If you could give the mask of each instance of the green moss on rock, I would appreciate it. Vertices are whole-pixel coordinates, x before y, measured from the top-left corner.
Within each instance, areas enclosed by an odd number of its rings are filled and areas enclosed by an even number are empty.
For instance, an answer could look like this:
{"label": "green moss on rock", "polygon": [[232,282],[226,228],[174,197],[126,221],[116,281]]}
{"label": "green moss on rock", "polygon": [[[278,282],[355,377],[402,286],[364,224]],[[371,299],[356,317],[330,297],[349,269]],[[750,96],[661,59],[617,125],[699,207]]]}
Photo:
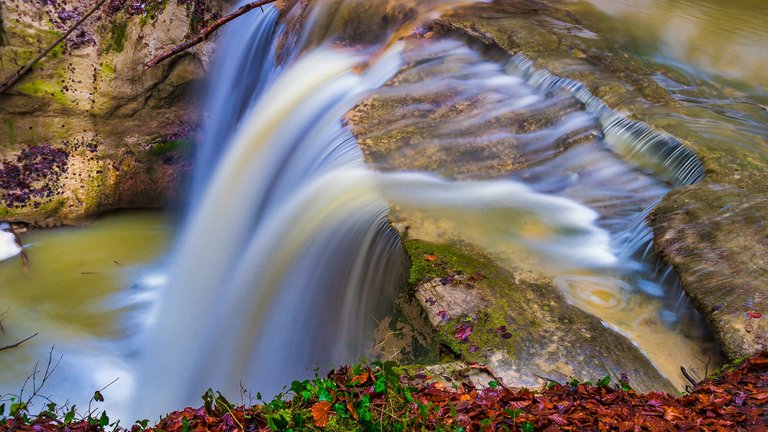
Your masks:
{"label": "green moss on rock", "polygon": [[408,238],[404,246],[411,262],[409,279],[410,288],[433,327],[433,350],[440,348],[452,357],[459,357],[466,361],[489,365],[507,385],[538,385],[537,374],[565,381],[570,377],[586,380],[620,371],[630,372],[631,381],[641,383],[644,390],[676,391],[627,339],[605,327],[598,319],[569,304],[550,279],[532,274],[514,273],[497,265],[492,259],[470,244],[460,243],[436,244]]}
{"label": "green moss on rock", "polygon": [[118,53],[122,52],[125,46],[125,39],[128,25],[128,21],[120,21],[113,23],[110,29],[109,43],[104,51]]}
{"label": "green moss on rock", "polygon": [[62,105],[66,105],[69,103],[68,99],[64,93],[60,84],[46,80],[40,79],[36,79],[23,82],[16,87],[19,91],[28,95],[37,97],[44,96],[49,96]]}

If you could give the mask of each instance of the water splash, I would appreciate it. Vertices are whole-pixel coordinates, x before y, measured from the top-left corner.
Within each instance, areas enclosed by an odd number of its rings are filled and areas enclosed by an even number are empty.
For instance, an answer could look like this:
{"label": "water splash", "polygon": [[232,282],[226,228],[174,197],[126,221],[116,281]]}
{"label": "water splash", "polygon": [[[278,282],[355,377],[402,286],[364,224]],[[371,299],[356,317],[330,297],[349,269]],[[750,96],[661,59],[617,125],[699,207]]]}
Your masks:
{"label": "water splash", "polygon": [[3,223],[0,226],[0,261],[3,261],[13,257],[21,253],[22,249],[16,242],[15,236],[11,232],[5,231],[11,227],[7,224]]}

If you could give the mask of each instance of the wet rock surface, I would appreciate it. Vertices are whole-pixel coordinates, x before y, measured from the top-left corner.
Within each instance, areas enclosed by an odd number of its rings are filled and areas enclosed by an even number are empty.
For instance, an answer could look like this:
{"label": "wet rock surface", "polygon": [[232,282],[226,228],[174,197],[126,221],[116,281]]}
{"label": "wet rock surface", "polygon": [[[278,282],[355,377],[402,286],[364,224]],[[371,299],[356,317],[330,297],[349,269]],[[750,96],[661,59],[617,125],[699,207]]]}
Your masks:
{"label": "wet rock surface", "polygon": [[[764,125],[768,123],[768,112],[756,106],[752,109],[718,89],[699,89],[717,101],[714,109],[728,113],[734,103],[747,113],[744,124],[757,131],[740,142],[724,125],[724,136],[710,134],[707,122],[712,116],[690,102],[685,85],[705,86],[700,82],[691,84],[673,72],[660,70],[621,53],[602,32],[606,30],[581,21],[580,17],[554,4],[502,0],[460,8],[440,18],[416,37],[461,37],[487,46],[489,50],[500,49],[510,54],[522,53],[532,59],[537,67],[584,83],[589,90],[612,108],[625,112],[675,136],[699,155],[705,170],[705,179],[693,186],[672,190],[652,213],[650,222],[655,234],[655,248],[664,261],[674,267],[687,294],[712,328],[726,354],[732,358],[753,354],[765,349],[768,342],[768,304],[765,299],[768,264],[764,259],[768,238],[764,218],[768,188],[765,180],[768,168]],[[485,164],[457,164],[454,156],[445,156],[422,146],[408,150],[407,144],[425,139],[429,142],[428,129],[397,132],[397,136],[369,132],[364,113],[373,111],[372,124],[380,125],[395,124],[397,117],[382,99],[371,98],[347,116],[369,160],[382,169],[430,169],[452,177],[494,177],[525,168],[529,164],[511,141],[508,147],[478,143],[470,149],[478,160],[491,161]],[[473,107],[447,104],[443,115],[449,117],[455,112]],[[410,97],[423,105],[435,103],[416,94]],[[703,124],[703,128],[680,126],[688,123]],[[662,86],[663,82],[672,82],[673,92]],[[550,150],[555,152],[567,149],[566,145]],[[425,125],[434,120],[425,115]]]}
{"label": "wet rock surface", "polygon": [[624,337],[605,327],[600,320],[569,304],[548,278],[528,272],[510,272],[499,267],[475,248],[469,245],[434,244],[416,240],[406,240],[405,246],[412,262],[411,283],[415,295],[423,311],[421,315],[433,325],[432,344],[440,346],[443,351],[467,361],[488,365],[495,376],[509,386],[537,386],[545,384],[547,379],[564,382],[573,377],[585,381],[607,376],[617,379],[622,373],[627,373],[637,389],[675,392],[674,388],[653,366],[643,354]]}
{"label": "wet rock surface", "polygon": [[708,183],[670,194],[655,210],[652,220],[656,233],[656,244],[666,260],[674,265],[688,294],[698,309],[704,313],[717,336],[725,353],[733,359],[768,349],[768,288],[768,224],[765,219],[768,209],[767,193]]}
{"label": "wet rock surface", "polygon": [[[179,183],[189,171],[189,164],[173,143],[189,134],[185,131],[198,120],[196,86],[204,74],[212,46],[202,45],[152,69],[145,70],[143,64],[153,56],[183,41],[204,22],[217,14],[221,2],[172,1],[111,1],[85,22],[83,26],[55,49],[15,85],[0,96],[0,159],[5,160],[4,180],[22,187],[8,188],[0,201],[0,218],[44,226],[76,223],[101,212],[119,208],[166,206],[178,199]],[[11,0],[0,5],[3,37],[0,46],[0,75],[5,79],[46,48],[92,6],[92,2],[76,0],[41,2]],[[23,154],[45,146],[63,152],[67,159],[57,167],[57,174],[40,181],[27,169],[12,173],[10,168]]]}

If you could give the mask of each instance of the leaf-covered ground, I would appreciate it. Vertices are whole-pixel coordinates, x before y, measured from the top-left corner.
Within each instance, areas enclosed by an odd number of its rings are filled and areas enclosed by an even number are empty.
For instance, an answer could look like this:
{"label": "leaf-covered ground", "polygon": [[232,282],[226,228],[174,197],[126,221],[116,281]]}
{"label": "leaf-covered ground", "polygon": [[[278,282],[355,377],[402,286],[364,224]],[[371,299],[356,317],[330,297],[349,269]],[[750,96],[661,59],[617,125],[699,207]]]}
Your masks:
{"label": "leaf-covered ground", "polygon": [[[217,393],[210,391],[203,396],[204,406],[170,413],[152,428],[144,421],[131,426],[134,431],[147,429],[174,432],[215,431],[286,431],[313,430],[348,431],[613,431],[767,431],[768,424],[768,352],[747,360],[739,366],[701,383],[684,396],[678,397],[660,393],[637,394],[625,382],[611,383],[609,378],[600,379],[596,385],[585,383],[552,384],[540,391],[507,389],[492,381],[487,389],[478,390],[461,380],[407,373],[392,363],[374,363],[370,366],[344,367],[332,372],[325,378],[293,382],[288,393],[268,403],[262,402],[251,407],[235,406]],[[5,418],[0,426],[0,431],[99,431],[112,428],[105,413],[84,419],[60,418],[52,413],[34,416],[18,413],[13,417]]]}

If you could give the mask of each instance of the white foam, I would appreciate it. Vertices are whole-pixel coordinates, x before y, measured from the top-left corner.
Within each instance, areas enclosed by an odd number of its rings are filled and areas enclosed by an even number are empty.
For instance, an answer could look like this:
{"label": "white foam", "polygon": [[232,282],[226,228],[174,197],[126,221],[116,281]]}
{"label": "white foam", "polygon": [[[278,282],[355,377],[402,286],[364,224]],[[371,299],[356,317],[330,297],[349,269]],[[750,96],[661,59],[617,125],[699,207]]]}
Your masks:
{"label": "white foam", "polygon": [[15,256],[21,253],[22,249],[16,242],[15,236],[11,233],[3,230],[8,228],[8,224],[2,223],[4,224],[0,224],[0,261],[6,260]]}

